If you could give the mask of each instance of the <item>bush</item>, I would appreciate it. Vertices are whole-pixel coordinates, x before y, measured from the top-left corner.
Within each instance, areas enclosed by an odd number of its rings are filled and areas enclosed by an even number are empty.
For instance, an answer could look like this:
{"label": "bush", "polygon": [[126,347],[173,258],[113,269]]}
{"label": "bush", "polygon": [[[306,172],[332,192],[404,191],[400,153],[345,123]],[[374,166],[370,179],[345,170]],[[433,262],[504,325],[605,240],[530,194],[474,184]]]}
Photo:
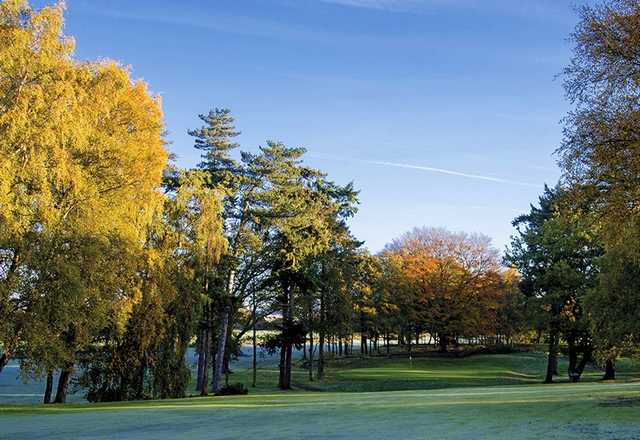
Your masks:
{"label": "bush", "polygon": [[248,389],[241,383],[236,383],[234,384],[226,385],[220,389],[220,391],[215,394],[221,396],[228,395],[244,395],[248,394]]}

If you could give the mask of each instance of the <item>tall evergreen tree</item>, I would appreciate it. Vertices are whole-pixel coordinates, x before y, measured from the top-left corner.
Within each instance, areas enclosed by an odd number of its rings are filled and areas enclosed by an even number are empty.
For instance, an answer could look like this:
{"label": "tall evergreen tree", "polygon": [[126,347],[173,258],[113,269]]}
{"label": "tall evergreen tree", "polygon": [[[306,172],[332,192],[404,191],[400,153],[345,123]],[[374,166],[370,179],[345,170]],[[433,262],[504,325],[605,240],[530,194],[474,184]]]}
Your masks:
{"label": "tall evergreen tree", "polygon": [[209,171],[213,184],[228,183],[231,179],[238,166],[237,162],[230,157],[233,150],[239,147],[239,143],[233,142],[233,138],[237,137],[241,133],[235,129],[235,123],[230,110],[216,108],[211,110],[206,114],[199,115],[199,117],[204,124],[201,128],[187,131],[189,135],[195,138],[195,148],[202,151],[202,161],[197,167]]}
{"label": "tall evergreen tree", "polygon": [[[513,238],[506,260],[521,273],[521,289],[528,298],[530,307],[536,308],[542,315],[547,324],[549,344],[549,353],[545,383],[551,383],[556,372],[558,350],[561,336],[569,343],[570,364],[568,373],[571,380],[578,381],[587,362],[591,361],[593,347],[583,308],[585,295],[596,283],[599,270],[598,261],[601,251],[598,238],[591,229],[581,224],[561,207],[562,198],[567,194],[559,187],[552,189],[545,187],[545,192],[539,199],[539,207],[532,206],[530,213],[519,216],[513,222],[519,234]],[[582,352],[583,358],[578,363],[578,352]]]}

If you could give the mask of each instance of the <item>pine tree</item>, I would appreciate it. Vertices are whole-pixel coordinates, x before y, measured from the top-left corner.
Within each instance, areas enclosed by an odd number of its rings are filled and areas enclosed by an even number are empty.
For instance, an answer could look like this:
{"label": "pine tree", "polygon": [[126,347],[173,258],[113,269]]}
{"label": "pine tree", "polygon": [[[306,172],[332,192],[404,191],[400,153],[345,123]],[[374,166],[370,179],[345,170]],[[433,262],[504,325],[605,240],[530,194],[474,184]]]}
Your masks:
{"label": "pine tree", "polygon": [[201,128],[187,131],[189,135],[195,138],[195,148],[202,151],[202,162],[199,163],[198,167],[209,172],[213,185],[222,184],[228,184],[234,180],[233,176],[238,170],[238,163],[230,156],[234,149],[238,148],[239,144],[231,140],[241,134],[235,129],[234,120],[229,109],[221,109],[215,108],[207,113],[198,116],[204,124]]}

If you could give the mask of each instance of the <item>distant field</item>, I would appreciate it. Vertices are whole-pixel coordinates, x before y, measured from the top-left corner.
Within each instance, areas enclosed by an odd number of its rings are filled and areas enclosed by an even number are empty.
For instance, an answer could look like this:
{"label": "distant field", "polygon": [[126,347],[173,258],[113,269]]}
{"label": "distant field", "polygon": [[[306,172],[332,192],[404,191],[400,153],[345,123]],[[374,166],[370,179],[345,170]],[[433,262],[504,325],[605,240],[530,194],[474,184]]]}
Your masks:
{"label": "distant field", "polygon": [[[327,379],[321,388],[338,391],[375,391],[419,389],[434,389],[454,387],[537,384],[543,381],[546,364],[546,357],[544,353],[515,353],[502,355],[476,355],[465,358],[418,358],[411,361],[407,359],[391,359],[379,358],[363,360],[359,359],[347,359],[335,362],[328,370]],[[640,379],[640,365],[624,358],[617,363],[617,379],[622,380]],[[583,376],[583,381],[598,381],[602,376],[602,371],[588,367]],[[555,379],[559,382],[569,382],[566,375],[567,365],[566,358],[561,357],[559,364],[560,375]]]}
{"label": "distant field", "polygon": [[[382,357],[365,358],[352,357],[329,361],[326,371],[325,379],[321,382],[308,380],[308,371],[297,367],[294,371],[294,385],[303,390],[354,392],[390,391],[460,387],[537,384],[543,381],[546,364],[546,354],[539,352],[497,355],[476,355],[464,358],[439,358],[389,359]],[[275,358],[262,358],[259,364],[258,377],[258,386],[253,392],[269,392],[277,390],[278,369]],[[617,379],[623,381],[640,379],[640,365],[627,359],[622,359],[617,361]],[[250,357],[242,357],[233,367],[234,374],[230,375],[229,382],[241,382],[247,385],[251,385]],[[602,377],[602,371],[587,367],[582,380],[586,382],[597,381]],[[566,375],[567,365],[566,358],[560,356],[559,369],[561,375],[556,378],[556,382],[569,382]]]}

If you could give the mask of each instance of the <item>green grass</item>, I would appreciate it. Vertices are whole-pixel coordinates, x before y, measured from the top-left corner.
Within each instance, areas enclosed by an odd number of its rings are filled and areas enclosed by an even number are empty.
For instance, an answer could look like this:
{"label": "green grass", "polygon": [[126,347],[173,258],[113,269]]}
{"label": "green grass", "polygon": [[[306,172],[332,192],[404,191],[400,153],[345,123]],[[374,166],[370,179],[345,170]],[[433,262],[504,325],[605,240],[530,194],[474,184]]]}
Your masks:
{"label": "green grass", "polygon": [[[464,358],[445,358],[439,357],[406,359],[375,357],[363,359],[356,357],[337,359],[328,363],[325,378],[322,382],[308,380],[308,371],[300,368],[293,368],[293,385],[302,390],[352,392],[390,391],[460,387],[537,384],[543,382],[546,365],[546,354],[538,352],[497,355],[476,355]],[[274,361],[263,363],[258,370],[257,389],[250,389],[251,394],[277,391],[278,368]],[[622,359],[617,361],[617,378],[622,381],[640,378],[640,366],[627,359]],[[234,373],[230,375],[229,382],[241,382],[248,386],[252,383],[249,362],[240,362],[234,369]],[[592,368],[586,368],[582,380],[586,382],[599,381],[602,376],[602,371]],[[555,380],[560,383],[568,382],[566,358],[560,356],[559,369],[560,375]]]}
{"label": "green grass", "polygon": [[3,407],[0,411],[0,437],[13,440],[43,438],[54,440],[74,438],[109,439],[264,439],[517,439],[551,438],[574,439],[631,439],[640,436],[639,413],[640,383],[628,382],[615,384],[598,383],[464,388],[433,390],[358,393],[279,393],[230,397],[215,397],[160,401],[88,405],[70,405],[62,407],[24,406]]}
{"label": "green grass", "polygon": [[[364,360],[353,358],[334,361],[328,365],[326,381],[309,383],[306,370],[294,369],[294,382],[298,389],[288,393],[275,390],[278,372],[273,359],[262,360],[258,380],[259,387],[246,396],[213,397],[158,401],[83,404],[75,403],[63,406],[21,405],[0,405],[0,439],[159,439],[369,439],[520,439],[547,438],[570,439],[640,439],[640,384],[637,366],[628,361],[618,362],[618,381],[609,384],[599,381],[601,371],[588,370],[581,384],[560,383],[552,385],[541,384],[546,359],[542,353],[519,353],[506,355],[481,355],[464,358],[422,358],[412,360],[375,358]],[[230,381],[250,384],[250,361],[245,358],[236,363]],[[562,374],[567,368],[563,359],[559,367]]]}
{"label": "green grass", "polygon": [[[418,358],[413,360],[376,358],[370,359],[346,359],[333,362],[327,370],[327,378],[319,388],[327,390],[342,391],[383,391],[421,389],[434,389],[456,387],[536,384],[543,381],[546,367],[546,355],[534,352],[499,355],[477,355],[464,358]],[[628,380],[640,376],[639,367],[628,360],[624,359],[618,362],[618,380]],[[582,381],[598,381],[602,376],[602,372],[588,367],[583,376]],[[555,379],[559,382],[567,382],[567,360],[561,356],[559,364],[560,376]]]}

